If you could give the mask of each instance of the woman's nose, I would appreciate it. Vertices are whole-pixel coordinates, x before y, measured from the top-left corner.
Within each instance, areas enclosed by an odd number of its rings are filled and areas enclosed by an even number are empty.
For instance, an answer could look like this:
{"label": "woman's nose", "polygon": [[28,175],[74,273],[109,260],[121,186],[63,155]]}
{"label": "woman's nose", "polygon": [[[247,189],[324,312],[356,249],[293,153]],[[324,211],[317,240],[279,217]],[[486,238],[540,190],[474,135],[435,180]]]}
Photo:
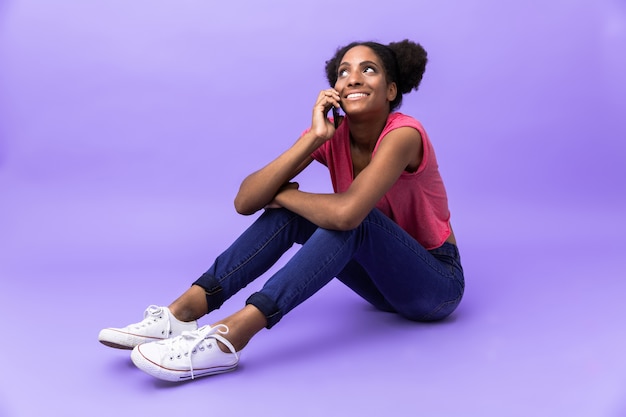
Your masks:
{"label": "woman's nose", "polygon": [[349,74],[347,81],[347,85],[350,86],[361,85],[362,81],[361,73],[358,71],[354,71]]}

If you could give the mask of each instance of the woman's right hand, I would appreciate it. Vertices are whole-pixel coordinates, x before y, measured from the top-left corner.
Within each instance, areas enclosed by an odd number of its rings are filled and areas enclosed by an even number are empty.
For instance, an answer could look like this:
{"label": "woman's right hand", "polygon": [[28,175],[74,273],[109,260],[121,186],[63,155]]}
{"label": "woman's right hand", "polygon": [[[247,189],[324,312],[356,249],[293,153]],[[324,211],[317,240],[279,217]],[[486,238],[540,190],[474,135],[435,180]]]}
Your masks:
{"label": "woman's right hand", "polygon": [[321,91],[314,106],[312,118],[311,133],[322,143],[330,139],[335,134],[335,128],[333,123],[327,118],[327,114],[331,109],[332,107],[339,108],[340,106],[340,94],[333,88]]}
{"label": "woman's right hand", "polygon": [[334,89],[328,89],[320,92],[316,101],[313,112],[311,129],[297,140],[292,146],[272,161],[260,169],[247,176],[242,183],[235,199],[235,206],[237,211],[242,214],[251,214],[265,207],[272,207],[277,205],[275,198],[282,188],[290,191],[295,185],[285,185],[313,161],[311,154],[320,146],[332,137],[335,132],[334,124],[325,116],[332,107],[339,107],[340,94]]}

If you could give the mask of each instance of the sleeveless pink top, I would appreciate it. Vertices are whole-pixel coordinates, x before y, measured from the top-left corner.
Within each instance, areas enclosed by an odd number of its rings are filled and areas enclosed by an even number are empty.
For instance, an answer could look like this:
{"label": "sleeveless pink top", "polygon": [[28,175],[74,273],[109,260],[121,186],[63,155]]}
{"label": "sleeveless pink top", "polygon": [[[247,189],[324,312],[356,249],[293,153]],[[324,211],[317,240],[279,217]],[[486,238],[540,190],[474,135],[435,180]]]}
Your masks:
{"label": "sleeveless pink top", "polygon": [[[409,116],[397,112],[390,115],[373,151],[373,159],[379,146],[389,131],[402,127],[411,127],[419,131],[423,145],[423,159],[416,172],[411,173],[404,171],[396,182],[375,206],[414,238],[427,249],[433,249],[442,245],[450,235],[451,231],[449,222],[450,216],[446,191],[439,171],[434,149],[421,123]],[[339,193],[348,190],[353,180],[353,168],[350,149],[349,126],[349,119],[346,117],[333,137],[311,154],[313,158],[328,167],[334,191]]]}

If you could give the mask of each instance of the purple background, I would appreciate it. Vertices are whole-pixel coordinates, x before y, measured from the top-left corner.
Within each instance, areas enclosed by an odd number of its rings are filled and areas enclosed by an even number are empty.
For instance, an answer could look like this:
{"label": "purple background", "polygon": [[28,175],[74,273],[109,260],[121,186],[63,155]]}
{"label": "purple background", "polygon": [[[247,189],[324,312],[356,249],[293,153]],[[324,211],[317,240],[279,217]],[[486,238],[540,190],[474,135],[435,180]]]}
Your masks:
{"label": "purple background", "polygon": [[[329,1],[238,1],[0,0],[0,301],[4,315],[0,327],[0,416],[210,415],[337,416],[357,415],[496,416],[626,416],[625,252],[626,212],[626,4],[625,0]],[[290,145],[310,122],[311,107],[319,90],[327,87],[322,67],[337,47],[354,40],[395,41],[407,38],[422,42],[431,57],[420,92],[406,96],[402,111],[420,118],[433,140],[450,197],[453,220],[466,271],[467,291],[463,304],[446,323],[413,324],[374,310],[335,281],[269,331],[263,331],[249,345],[236,372],[174,386],[159,382],[133,368],[126,351],[113,351],[96,342],[99,328],[137,322],[147,304],[169,304],[252,219],[235,214],[231,203],[241,179]],[[328,174],[316,165],[300,179],[301,189],[330,191]],[[262,278],[200,322],[206,324],[239,308],[250,293],[262,285]]]}

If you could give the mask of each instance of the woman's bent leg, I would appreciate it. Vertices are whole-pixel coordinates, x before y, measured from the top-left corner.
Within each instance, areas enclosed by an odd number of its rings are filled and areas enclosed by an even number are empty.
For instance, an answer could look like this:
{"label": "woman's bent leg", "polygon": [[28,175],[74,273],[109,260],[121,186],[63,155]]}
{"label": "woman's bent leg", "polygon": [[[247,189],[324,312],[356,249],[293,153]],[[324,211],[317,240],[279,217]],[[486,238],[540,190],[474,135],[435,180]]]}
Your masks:
{"label": "woman's bent leg", "polygon": [[318,228],[287,264],[268,280],[263,289],[250,297],[247,302],[254,305],[266,316],[269,328],[276,324],[285,314],[319,290],[333,278],[352,266],[351,261],[356,260],[368,274],[380,294],[378,305],[383,309],[395,311],[412,320],[434,320],[442,318],[452,312],[462,297],[464,283],[461,268],[441,262],[392,221],[377,210],[373,210],[357,228],[349,231],[335,231]]}
{"label": "woman's bent leg", "polygon": [[339,274],[339,279],[379,309],[386,311],[394,311],[411,320],[430,321],[443,319],[453,312],[460,302],[464,291],[464,278],[457,246],[446,242],[439,248],[427,250],[400,227],[381,213],[375,209],[364,221],[369,232],[369,238],[365,240],[355,255],[354,260],[361,268],[346,269]]}
{"label": "woman's bent leg", "polygon": [[[285,209],[267,210],[223,253],[219,256],[209,270],[204,274],[183,294],[167,307],[151,306],[146,309],[143,320],[122,328],[104,328],[98,336],[100,342],[111,347],[131,349],[140,344],[152,341],[165,339],[197,329],[196,320],[208,312],[218,308],[224,301],[263,273],[279,259],[281,255],[295,243],[302,243],[308,239],[317,227],[305,219]],[[243,334],[242,341],[251,336]]]}
{"label": "woman's bent leg", "polygon": [[295,243],[304,243],[318,227],[296,214],[285,209],[271,209],[264,212],[229,248],[216,258],[213,265],[193,283],[203,288],[205,292],[208,312],[212,311],[220,307],[222,303],[265,272]]}

